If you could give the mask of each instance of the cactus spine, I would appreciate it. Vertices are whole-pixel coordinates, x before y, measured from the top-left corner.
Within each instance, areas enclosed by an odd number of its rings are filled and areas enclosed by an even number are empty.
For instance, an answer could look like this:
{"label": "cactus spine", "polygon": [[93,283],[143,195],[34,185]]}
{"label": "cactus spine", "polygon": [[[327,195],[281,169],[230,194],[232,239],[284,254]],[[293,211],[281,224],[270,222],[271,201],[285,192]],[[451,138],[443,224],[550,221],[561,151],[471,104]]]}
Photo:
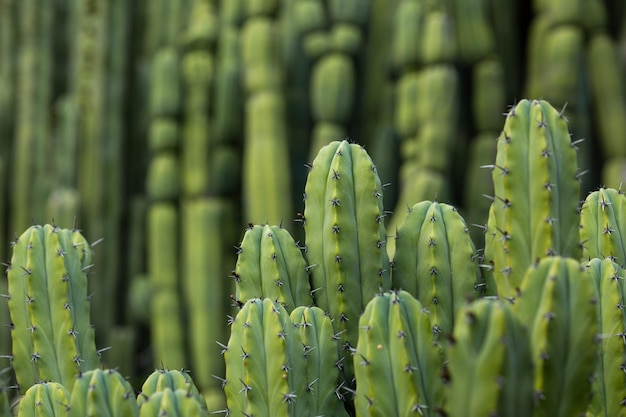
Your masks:
{"label": "cactus spine", "polygon": [[396,232],[396,247],[392,275],[392,288],[403,289],[420,300],[423,306],[431,312],[431,319],[435,333],[451,334],[457,310],[471,299],[481,295],[484,291],[481,273],[478,266],[476,251],[464,220],[453,206],[437,202],[423,201],[413,206]]}
{"label": "cactus spine", "polygon": [[496,284],[499,296],[512,297],[520,285],[527,267],[540,258],[551,255],[558,255],[580,259],[580,247],[578,233],[580,218],[577,210],[580,185],[578,179],[576,153],[571,143],[566,121],[561,113],[544,101],[522,100],[508,112],[504,128],[498,139],[496,160],[492,168],[495,197],[491,206],[486,239],[485,256]]}
{"label": "cactus spine", "polygon": [[407,416],[411,415],[436,416],[443,403],[443,356],[432,330],[433,326],[429,315],[420,302],[404,291],[380,294],[370,301],[359,321],[359,338],[354,357],[354,364],[356,380],[356,390],[355,405],[358,416]]}
{"label": "cactus spine", "polygon": [[507,301],[488,299],[482,299],[459,309],[453,336],[453,342],[448,350],[450,382],[447,398],[446,410],[451,417],[495,416],[533,416],[534,396],[532,371],[533,365],[528,332],[515,314],[513,309]]}
{"label": "cactus spine", "polygon": [[12,322],[13,366],[22,393],[37,382],[48,381],[61,383],[70,391],[77,374],[99,366],[99,357],[95,345],[94,333],[90,320],[86,271],[91,267],[83,262],[91,258],[89,246],[78,231],[61,228],[51,225],[29,227],[14,243],[11,263],[8,271],[9,293],[9,308]]}

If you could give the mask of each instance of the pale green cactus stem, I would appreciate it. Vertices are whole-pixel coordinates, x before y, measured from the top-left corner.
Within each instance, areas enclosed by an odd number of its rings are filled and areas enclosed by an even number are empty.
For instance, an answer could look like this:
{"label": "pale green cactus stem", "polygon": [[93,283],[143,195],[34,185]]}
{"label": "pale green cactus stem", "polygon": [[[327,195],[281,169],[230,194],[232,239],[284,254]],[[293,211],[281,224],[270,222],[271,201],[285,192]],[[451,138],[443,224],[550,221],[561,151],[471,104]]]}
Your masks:
{"label": "pale green cactus stem", "polygon": [[67,417],[81,417],[97,415],[103,417],[135,417],[139,416],[137,401],[132,386],[124,377],[115,370],[98,368],[81,374],[76,380],[70,393],[69,403],[67,407]]}
{"label": "pale green cactus stem", "polygon": [[528,268],[519,290],[515,305],[515,309],[521,321],[528,328],[534,369],[534,387],[536,402],[534,416],[564,417],[584,414],[591,400],[591,386],[598,358],[598,337],[597,296],[589,273],[577,259],[555,256],[544,258]]}
{"label": "pale green cactus stem", "polygon": [[20,400],[18,407],[17,415],[21,417],[59,417],[67,415],[67,410],[70,395],[64,386],[57,382],[42,382],[31,386]]}
{"label": "pale green cactus stem", "polygon": [[380,294],[370,301],[359,321],[359,339],[353,359],[356,379],[355,407],[358,416],[413,416],[418,415],[434,417],[442,407],[444,398],[443,359],[441,348],[435,339],[429,314],[418,300],[405,291]]}
{"label": "pale green cactus stem", "polygon": [[446,397],[446,411],[450,417],[476,417],[483,416],[520,417],[532,415],[534,406],[533,363],[528,332],[514,312],[512,307],[508,301],[489,299],[482,299],[459,309],[451,345],[448,349],[448,369],[450,382]]}
{"label": "pale green cactus stem", "polygon": [[558,255],[580,259],[581,250],[579,236],[580,216],[578,210],[580,186],[576,152],[570,137],[566,120],[563,114],[544,101],[534,100],[522,100],[508,111],[503,130],[498,139],[496,161],[491,166],[495,193],[490,212],[485,248],[485,263],[488,267],[488,274],[493,276],[500,296],[514,297],[527,268],[538,259],[548,256]]}
{"label": "pale green cactus stem", "polygon": [[310,414],[316,416],[325,416],[348,417],[347,413],[342,402],[344,395],[339,384],[339,361],[336,337],[330,319],[322,309],[315,307],[298,306],[292,312],[289,317],[299,332],[307,364],[306,372],[307,380],[307,394],[311,396]]}
{"label": "pale green cactus stem", "polygon": [[143,402],[139,408],[139,417],[160,417],[164,416],[173,417],[208,417],[209,413],[203,405],[199,403],[191,392],[183,389],[178,389],[174,390],[168,387],[151,395]]}
{"label": "pale green cactus stem", "polygon": [[247,229],[241,243],[237,249],[238,256],[235,269],[232,275],[237,290],[235,296],[237,303],[242,305],[248,300],[254,298],[269,298],[279,302],[290,312],[298,306],[313,306],[313,300],[309,278],[309,268],[303,256],[302,251],[289,232],[279,226],[261,225],[254,225]]}
{"label": "pale green cactus stem", "polygon": [[396,233],[395,250],[392,273],[392,288],[405,290],[420,300],[423,306],[431,312],[431,322],[436,333],[450,334],[454,326],[454,319],[459,309],[471,300],[481,296],[485,290],[481,272],[478,263],[478,256],[465,221],[454,206],[426,200],[416,204],[410,209]]}
{"label": "pale green cactus stem", "polygon": [[597,417],[625,416],[624,401],[626,397],[626,375],[624,371],[624,364],[626,360],[626,348],[624,344],[624,337],[626,337],[626,315],[623,307],[626,301],[626,271],[608,258],[603,259],[595,258],[584,264],[588,271],[595,291],[598,320],[600,345],[598,351],[599,357],[592,386],[593,395],[588,411]]}
{"label": "pale green cactus stem", "polygon": [[608,258],[622,267],[626,267],[626,195],[620,190],[608,188],[602,188],[589,194],[583,204],[581,212],[581,219],[580,236],[583,247],[583,259]]}
{"label": "pale green cactus stem", "polygon": [[141,391],[137,397],[137,402],[140,408],[147,401],[156,393],[169,389],[173,391],[183,390],[186,394],[192,396],[206,411],[206,405],[204,399],[200,393],[189,373],[183,370],[157,369],[146,378],[141,388]]}
{"label": "pale green cactus stem", "polygon": [[298,330],[293,325],[286,310],[278,303],[266,298],[248,300],[233,320],[231,326],[231,335],[223,354],[226,365],[226,379],[224,385],[229,413],[235,415],[240,414],[261,417],[266,416],[271,417],[307,415],[310,408],[310,397],[307,392],[309,382],[306,378],[307,364]]}
{"label": "pale green cactus stem", "polygon": [[[316,305],[328,312],[331,318],[335,332],[339,335],[343,352],[349,356],[356,345],[359,328],[354,326],[368,301],[381,291],[390,288],[389,265],[385,244],[387,239],[384,224],[385,213],[382,204],[382,186],[374,164],[363,147],[344,141],[333,142],[321,149],[312,164],[305,187],[304,225],[306,237],[306,258],[311,267],[312,285]],[[352,378],[352,363],[346,357],[346,377],[348,381]]]}
{"label": "pale green cactus stem", "polygon": [[9,308],[12,322],[13,366],[22,393],[37,382],[45,381],[58,382],[71,389],[77,374],[100,366],[100,360],[95,344],[95,336],[90,321],[90,307],[87,289],[87,272],[90,268],[91,249],[80,232],[49,225],[33,226],[26,230],[13,244],[13,254],[8,272],[9,294]]}

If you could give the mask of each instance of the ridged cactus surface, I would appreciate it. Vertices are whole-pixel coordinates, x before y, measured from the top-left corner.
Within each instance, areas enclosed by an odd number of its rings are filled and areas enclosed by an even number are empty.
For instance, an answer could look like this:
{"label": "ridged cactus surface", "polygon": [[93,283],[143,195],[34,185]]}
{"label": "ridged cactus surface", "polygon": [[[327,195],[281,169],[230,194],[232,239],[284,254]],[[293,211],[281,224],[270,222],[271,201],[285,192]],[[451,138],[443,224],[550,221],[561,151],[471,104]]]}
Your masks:
{"label": "ridged cactus surface", "polygon": [[589,194],[583,203],[581,213],[581,221],[580,236],[583,247],[583,259],[604,258],[609,258],[622,267],[626,266],[626,213],[626,195],[619,190],[608,188],[602,188]]}
{"label": "ridged cactus surface", "polygon": [[21,417],[60,417],[67,415],[67,407],[69,400],[69,394],[65,387],[57,382],[42,382],[34,385],[29,388],[21,399],[18,406],[17,415]]}
{"label": "ridged cactus surface", "polygon": [[333,142],[321,149],[314,160],[306,182],[305,195],[304,225],[306,237],[306,256],[311,269],[311,279],[316,305],[328,312],[331,318],[335,332],[339,334],[343,348],[348,352],[356,346],[358,329],[354,326],[369,300],[382,290],[389,289],[390,284],[388,259],[385,244],[387,238],[384,225],[384,212],[382,204],[382,187],[374,164],[364,148],[344,140]]}
{"label": "ridged cactus surface", "polygon": [[534,401],[533,364],[528,332],[514,312],[508,301],[482,299],[460,309],[458,313],[452,344],[448,350],[450,383],[447,393],[446,411],[450,417],[497,416],[508,417],[533,415]]}
{"label": "ridged cactus surface", "polygon": [[597,298],[592,281],[584,267],[575,259],[556,256],[545,258],[529,267],[524,277],[515,306],[520,320],[528,329],[534,368],[534,388],[536,400],[535,416],[571,416],[584,414],[591,399],[591,385],[596,367],[598,343]]}
{"label": "ridged cactus surface", "polygon": [[411,208],[396,233],[392,277],[392,288],[405,290],[420,300],[423,306],[431,312],[431,321],[436,332],[451,334],[457,310],[470,300],[479,297],[484,291],[481,272],[478,265],[478,257],[467,226],[464,220],[453,206],[439,202],[422,201]]}
{"label": "ridged cactus surface", "polygon": [[585,265],[590,274],[590,278],[594,286],[598,319],[598,333],[600,337],[596,370],[592,386],[592,400],[588,411],[597,417],[622,416],[626,415],[624,404],[626,397],[626,376],[624,372],[624,364],[626,360],[626,349],[623,338],[626,333],[626,316],[623,309],[626,295],[626,271],[609,259],[594,258]]}
{"label": "ridged cactus surface", "polygon": [[499,295],[512,298],[520,285],[526,269],[538,259],[547,256],[557,255],[579,259],[580,253],[578,201],[580,190],[576,152],[569,134],[566,120],[563,114],[544,101],[536,100],[520,100],[507,114],[503,130],[498,139],[497,153],[492,175],[495,193],[489,217],[485,248],[486,263],[490,264]]}
{"label": "ridged cactus surface", "polygon": [[245,231],[241,244],[237,249],[238,254],[236,266],[233,276],[235,280],[236,290],[235,299],[242,304],[253,298],[269,298],[282,304],[290,313],[296,306],[311,306],[313,302],[307,264],[300,248],[287,230],[278,226],[262,225],[253,225]]}
{"label": "ridged cactus surface", "polygon": [[104,417],[138,417],[138,407],[133,388],[127,380],[115,370],[98,368],[81,374],[76,380],[70,394],[67,417],[81,417],[93,415]]}
{"label": "ridged cactus surface", "polygon": [[22,394],[35,383],[45,381],[58,382],[70,389],[79,373],[98,367],[100,362],[96,348],[94,331],[91,326],[87,284],[87,272],[90,267],[91,249],[79,231],[48,225],[29,227],[13,244],[13,254],[8,272],[9,294],[9,307],[12,323],[13,368]]}
{"label": "ridged cactus surface", "polygon": [[441,348],[435,338],[429,313],[424,309],[421,303],[405,291],[395,291],[378,295],[369,302],[359,321],[359,339],[354,356],[354,365],[356,380],[356,389],[355,404],[357,416],[437,416],[443,405],[444,391],[444,360]]}
{"label": "ridged cactus surface", "polygon": [[274,417],[284,416],[307,415],[309,408],[309,400],[307,396],[307,388],[312,381],[306,381],[306,360],[298,331],[290,320],[289,315],[282,305],[268,298],[262,299],[249,299],[232,321],[230,338],[223,354],[226,365],[226,379],[224,387],[229,414],[237,414]]}

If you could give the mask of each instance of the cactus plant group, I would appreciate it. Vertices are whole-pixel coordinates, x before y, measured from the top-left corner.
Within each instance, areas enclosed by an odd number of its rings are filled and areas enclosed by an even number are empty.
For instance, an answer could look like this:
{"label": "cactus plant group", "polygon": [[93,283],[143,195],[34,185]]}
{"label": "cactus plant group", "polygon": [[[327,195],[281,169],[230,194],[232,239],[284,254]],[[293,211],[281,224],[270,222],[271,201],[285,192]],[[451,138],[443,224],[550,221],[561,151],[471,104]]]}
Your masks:
{"label": "cactus plant group", "polygon": [[626,5],[605,0],[185,0],[74,0],[50,2],[0,0],[0,243],[8,274],[0,287],[0,389],[0,417],[15,415],[324,415],[444,415],[625,416],[623,281],[625,261],[622,183],[626,178],[624,59]]}

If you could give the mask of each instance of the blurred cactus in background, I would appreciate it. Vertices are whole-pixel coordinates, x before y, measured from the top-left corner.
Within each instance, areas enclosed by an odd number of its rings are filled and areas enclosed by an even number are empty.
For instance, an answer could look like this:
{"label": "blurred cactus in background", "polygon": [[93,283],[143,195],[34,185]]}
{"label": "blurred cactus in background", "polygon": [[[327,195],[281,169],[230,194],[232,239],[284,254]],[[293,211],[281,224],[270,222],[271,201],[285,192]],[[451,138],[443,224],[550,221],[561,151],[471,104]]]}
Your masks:
{"label": "blurred cactus in background", "polygon": [[[568,414],[553,398],[564,398],[575,411],[596,417],[622,415],[626,389],[617,367],[626,360],[615,335],[623,335],[626,319],[609,308],[623,305],[621,282],[626,261],[623,181],[626,177],[626,2],[599,0],[0,0],[0,254],[7,263],[7,279],[0,280],[0,353],[0,415],[81,414],[91,409],[132,416],[159,414],[198,415],[219,411],[271,414],[327,414],[339,406],[338,415],[458,414],[470,400],[451,401],[476,374],[504,379],[519,375],[531,357],[530,373],[519,380],[525,409],[529,381],[534,381],[533,415]],[[553,375],[576,351],[557,355],[559,363],[543,358],[555,348],[564,353],[573,342],[560,334],[576,330],[589,349],[587,367]],[[512,388],[493,385],[467,393],[489,399],[471,409],[518,415],[503,406]],[[529,344],[512,353],[494,339],[522,340],[527,331]],[[500,363],[485,371],[482,357],[496,351]],[[382,389],[399,400],[384,404],[372,391]],[[586,329],[572,329],[582,312],[588,313]],[[390,329],[377,330],[395,314],[398,318]],[[588,378],[596,367],[592,380],[569,382],[572,375]],[[272,373],[276,387],[260,384]],[[278,330],[279,341],[264,332]],[[414,327],[417,333],[395,339]]]}

